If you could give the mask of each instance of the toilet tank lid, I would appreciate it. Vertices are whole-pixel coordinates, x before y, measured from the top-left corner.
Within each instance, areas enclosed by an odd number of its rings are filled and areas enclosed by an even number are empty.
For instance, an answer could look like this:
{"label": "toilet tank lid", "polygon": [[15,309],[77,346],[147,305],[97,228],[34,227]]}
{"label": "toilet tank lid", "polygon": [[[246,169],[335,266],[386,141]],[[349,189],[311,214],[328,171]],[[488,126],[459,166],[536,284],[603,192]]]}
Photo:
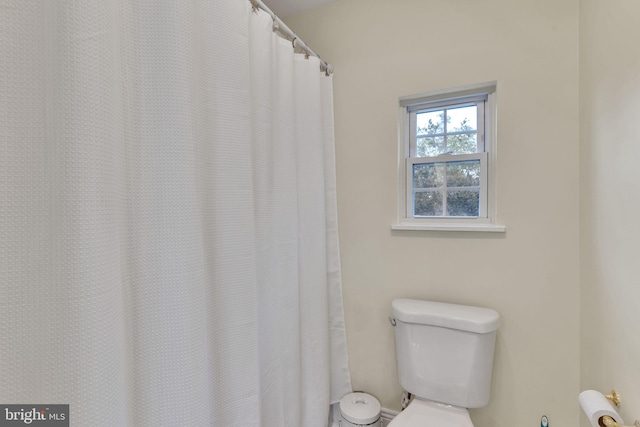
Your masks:
{"label": "toilet tank lid", "polygon": [[499,315],[495,310],[484,308],[438,302],[409,299],[395,299],[392,303],[392,312],[394,317],[403,322],[436,326],[482,334],[492,332],[497,330],[499,326]]}

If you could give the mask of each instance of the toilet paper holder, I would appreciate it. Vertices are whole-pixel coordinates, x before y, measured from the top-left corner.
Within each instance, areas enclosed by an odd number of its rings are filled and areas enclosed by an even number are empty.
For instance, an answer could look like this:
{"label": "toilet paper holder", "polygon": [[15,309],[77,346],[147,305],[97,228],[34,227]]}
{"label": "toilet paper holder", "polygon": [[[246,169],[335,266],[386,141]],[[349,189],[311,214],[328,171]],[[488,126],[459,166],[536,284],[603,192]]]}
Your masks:
{"label": "toilet paper holder", "polygon": [[[611,417],[607,415],[600,418],[599,423],[602,427],[628,427],[618,423]],[[640,427],[640,420],[636,420],[634,424],[634,427]]]}
{"label": "toilet paper holder", "polygon": [[[627,427],[618,423],[610,416],[606,415],[599,419],[599,424],[603,427]],[[617,407],[620,407],[621,403],[621,396],[616,390],[612,390],[610,394],[605,395],[604,397]],[[640,420],[636,420],[633,427],[640,427]]]}
{"label": "toilet paper holder", "polygon": [[609,401],[618,408],[620,407],[621,403],[621,398],[619,394],[616,390],[612,390],[611,393],[604,396]]}

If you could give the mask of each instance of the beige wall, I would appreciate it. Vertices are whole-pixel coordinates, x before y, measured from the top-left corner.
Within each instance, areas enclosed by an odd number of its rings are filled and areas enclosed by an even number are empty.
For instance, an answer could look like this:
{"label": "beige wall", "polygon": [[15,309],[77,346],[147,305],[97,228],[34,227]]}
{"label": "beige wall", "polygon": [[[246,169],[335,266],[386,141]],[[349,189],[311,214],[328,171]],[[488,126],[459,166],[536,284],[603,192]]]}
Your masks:
{"label": "beige wall", "polygon": [[[640,25],[640,3],[636,0],[580,0],[580,75],[581,117],[581,234],[582,241],[581,266],[582,291],[581,296],[581,388],[605,391],[615,388],[623,395],[623,405],[619,412],[630,426],[640,415],[640,287],[638,242],[640,238],[640,108]],[[581,425],[589,426],[584,416]]]}
{"label": "beige wall", "polygon": [[[502,313],[502,324],[498,336],[491,404],[485,408],[470,411],[476,427],[538,426],[541,415],[548,414],[552,426],[574,426],[578,424],[579,348],[579,301],[578,8],[578,0],[342,0],[286,20],[288,25],[336,68],[334,77],[338,199],[344,294],[351,370],[354,388],[374,393],[386,408],[398,410],[401,391],[396,375],[393,330],[387,320],[392,299],[403,296],[491,307]],[[507,226],[507,234],[444,232],[393,232],[389,229],[395,218],[397,183],[397,109],[398,97],[490,81],[498,81],[498,222]]]}

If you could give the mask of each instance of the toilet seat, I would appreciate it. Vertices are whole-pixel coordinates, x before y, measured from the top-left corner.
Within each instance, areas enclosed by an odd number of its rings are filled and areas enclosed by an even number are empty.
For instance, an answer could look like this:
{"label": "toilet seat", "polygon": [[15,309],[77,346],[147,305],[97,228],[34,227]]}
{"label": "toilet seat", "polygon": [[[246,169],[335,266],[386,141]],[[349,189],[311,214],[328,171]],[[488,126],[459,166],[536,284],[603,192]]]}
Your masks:
{"label": "toilet seat", "polygon": [[414,398],[407,408],[394,418],[388,425],[388,427],[474,427],[468,412],[467,409],[456,407],[422,399]]}

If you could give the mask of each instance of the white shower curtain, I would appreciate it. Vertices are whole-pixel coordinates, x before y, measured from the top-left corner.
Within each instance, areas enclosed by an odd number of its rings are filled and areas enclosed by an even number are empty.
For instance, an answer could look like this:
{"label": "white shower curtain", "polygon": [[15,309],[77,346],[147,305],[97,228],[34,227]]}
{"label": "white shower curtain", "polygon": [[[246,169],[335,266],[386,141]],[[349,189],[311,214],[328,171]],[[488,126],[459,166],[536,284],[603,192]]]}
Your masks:
{"label": "white shower curtain", "polygon": [[297,427],[326,426],[329,404],[350,391],[342,306],[336,218],[331,79],[319,71],[319,60],[294,54],[291,43],[273,34],[271,17],[253,10],[247,0],[0,0],[0,403],[70,403],[71,426],[104,427],[188,426]]}

